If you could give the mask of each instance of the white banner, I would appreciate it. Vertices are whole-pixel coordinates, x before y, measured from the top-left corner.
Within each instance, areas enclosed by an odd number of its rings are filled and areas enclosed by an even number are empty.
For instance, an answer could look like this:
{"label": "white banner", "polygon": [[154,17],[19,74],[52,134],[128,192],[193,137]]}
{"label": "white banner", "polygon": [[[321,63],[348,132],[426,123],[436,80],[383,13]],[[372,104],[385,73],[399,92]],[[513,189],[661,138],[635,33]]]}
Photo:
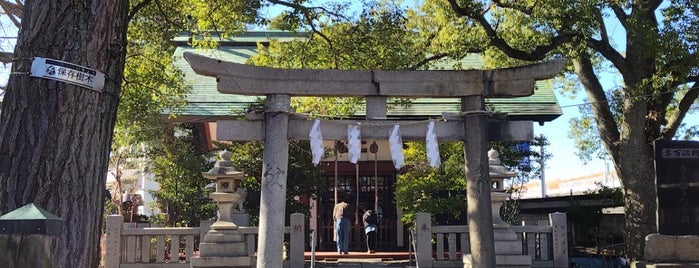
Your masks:
{"label": "white banner", "polygon": [[58,60],[39,57],[34,57],[32,63],[30,76],[43,78],[60,81],[83,87],[101,92],[104,86],[105,78],[104,74],[96,70],[66,62]]}
{"label": "white banner", "polygon": [[348,151],[350,159],[350,162],[356,164],[361,156],[361,146],[360,127],[359,123],[354,125],[348,125]]}
{"label": "white banner", "polygon": [[322,132],[320,126],[320,120],[316,119],[310,131],[309,135],[312,154],[312,161],[315,167],[319,164],[321,159],[324,154],[323,141]]}
{"label": "white banner", "polygon": [[398,170],[403,166],[404,160],[403,149],[403,145],[402,138],[400,134],[399,125],[394,125],[389,137],[390,150],[395,169]]}
{"label": "white banner", "polygon": [[427,126],[426,141],[426,146],[427,156],[428,162],[431,167],[439,167],[441,164],[439,149],[438,145],[437,136],[435,132],[435,121],[430,121]]}

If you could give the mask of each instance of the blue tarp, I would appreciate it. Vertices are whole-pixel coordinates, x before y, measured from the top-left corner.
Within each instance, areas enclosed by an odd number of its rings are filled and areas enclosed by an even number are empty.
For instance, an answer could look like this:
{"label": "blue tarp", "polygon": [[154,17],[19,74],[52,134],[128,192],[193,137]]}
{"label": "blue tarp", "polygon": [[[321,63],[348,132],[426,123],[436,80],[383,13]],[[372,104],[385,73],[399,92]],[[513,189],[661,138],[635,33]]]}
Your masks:
{"label": "blue tarp", "polygon": [[570,267],[581,268],[625,268],[629,267],[628,263],[625,258],[617,257],[609,257],[605,258],[601,257],[570,257],[569,259]]}

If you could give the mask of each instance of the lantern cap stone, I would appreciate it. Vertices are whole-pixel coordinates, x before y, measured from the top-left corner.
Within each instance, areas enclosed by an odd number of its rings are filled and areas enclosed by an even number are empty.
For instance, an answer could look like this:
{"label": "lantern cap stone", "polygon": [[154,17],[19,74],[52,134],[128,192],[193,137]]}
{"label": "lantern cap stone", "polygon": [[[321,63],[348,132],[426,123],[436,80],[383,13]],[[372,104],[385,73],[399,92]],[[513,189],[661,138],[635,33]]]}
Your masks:
{"label": "lantern cap stone", "polygon": [[226,150],[219,152],[219,157],[222,159],[217,161],[213,168],[206,172],[202,172],[204,177],[213,179],[220,178],[228,177],[235,178],[243,178],[244,173],[236,169],[233,165],[232,161],[230,161],[232,153]]}
{"label": "lantern cap stone", "polygon": [[492,148],[488,152],[489,174],[491,179],[508,178],[517,176],[517,172],[510,171],[510,170],[501,164],[501,160],[499,158],[499,152]]}

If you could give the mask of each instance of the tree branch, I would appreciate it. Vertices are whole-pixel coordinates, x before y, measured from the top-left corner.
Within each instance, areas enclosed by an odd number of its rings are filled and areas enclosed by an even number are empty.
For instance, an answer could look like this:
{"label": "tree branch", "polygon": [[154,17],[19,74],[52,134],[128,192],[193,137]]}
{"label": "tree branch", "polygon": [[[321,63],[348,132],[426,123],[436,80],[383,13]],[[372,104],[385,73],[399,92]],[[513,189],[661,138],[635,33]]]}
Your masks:
{"label": "tree branch", "polygon": [[589,47],[595,50],[600,53],[614,65],[618,69],[621,74],[627,74],[631,72],[631,68],[627,65],[626,58],[620,53],[613,48],[609,42],[602,41],[589,38],[586,42]]}
{"label": "tree branch", "polygon": [[144,0],[134,6],[133,8],[129,13],[127,17],[127,22],[133,21],[132,20],[138,12],[144,8],[154,0]]}
{"label": "tree branch", "polygon": [[0,7],[9,18],[17,28],[20,28],[21,24],[21,22],[18,18],[22,17],[23,11],[23,5],[18,0],[16,3],[12,3],[8,1],[0,1]]}
{"label": "tree branch", "polygon": [[699,86],[695,80],[693,85],[680,101],[676,110],[668,120],[668,122],[664,128],[659,138],[662,139],[668,140],[672,139],[675,135],[681,123],[692,105],[699,97]]}
{"label": "tree branch", "polygon": [[523,13],[529,15],[531,15],[533,11],[533,7],[537,5],[538,1],[535,1],[533,5],[531,7],[527,7],[519,5],[507,3],[504,3],[500,0],[493,0],[492,2],[499,7],[512,9]]}
{"label": "tree branch", "polygon": [[580,81],[583,85],[590,100],[595,115],[595,119],[598,126],[599,135],[610,153],[616,150],[611,150],[620,139],[620,134],[616,123],[603,88],[599,80],[595,75],[593,65],[588,56],[583,56],[572,60]]}
{"label": "tree branch", "polygon": [[616,4],[610,4],[610,7],[624,28],[628,29],[628,14],[626,14],[622,7]]}
{"label": "tree branch", "polygon": [[342,14],[333,11],[321,6],[306,6],[299,4],[278,0],[266,0],[272,4],[276,4],[294,9],[301,10],[305,11],[320,10],[323,12],[342,19],[348,21],[351,20]]}
{"label": "tree branch", "polygon": [[408,70],[415,70],[434,60],[436,60],[449,56],[449,54],[445,53],[437,53],[437,54],[427,57],[419,62],[413,65],[408,67]]}
{"label": "tree branch", "polygon": [[498,36],[497,32],[487,20],[484,15],[476,11],[474,6],[466,7],[460,7],[456,0],[448,0],[454,12],[461,16],[466,16],[476,21],[483,29],[490,40],[490,44],[496,47],[510,57],[521,60],[528,61],[537,61],[541,60],[551,51],[557,48],[563,44],[573,39],[577,35],[574,33],[562,33],[552,38],[549,44],[537,46],[533,51],[529,52],[517,49],[511,46],[503,39]]}

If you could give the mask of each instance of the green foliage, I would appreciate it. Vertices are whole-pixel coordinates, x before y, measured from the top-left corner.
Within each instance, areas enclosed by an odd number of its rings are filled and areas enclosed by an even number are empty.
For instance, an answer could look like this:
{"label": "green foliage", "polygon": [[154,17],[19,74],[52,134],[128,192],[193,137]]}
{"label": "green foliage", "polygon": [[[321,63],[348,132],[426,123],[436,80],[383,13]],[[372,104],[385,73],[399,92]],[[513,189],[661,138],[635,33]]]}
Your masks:
{"label": "green foliage", "polygon": [[214,189],[212,182],[204,178],[200,173],[207,171],[213,167],[214,162],[209,160],[206,153],[196,148],[193,143],[196,139],[186,133],[170,142],[161,148],[156,148],[151,155],[151,171],[155,176],[155,180],[159,185],[159,189],[151,192],[159,205],[161,210],[167,213],[165,225],[170,226],[198,226],[200,220],[211,219],[216,215],[217,208],[215,204],[208,196]]}
{"label": "green foliage", "polygon": [[[403,221],[407,223],[414,221],[414,214],[418,212],[427,212],[433,214],[440,224],[465,224],[465,213],[467,206],[465,192],[467,181],[464,166],[463,142],[440,143],[439,148],[442,161],[442,165],[438,168],[433,168],[428,165],[425,150],[425,144],[421,142],[408,142],[408,148],[405,152],[406,171],[398,176],[395,193],[396,203],[404,211]],[[511,187],[508,191],[512,193],[522,190],[521,185],[530,179],[538,177],[540,173],[539,167],[522,161],[526,159],[530,162],[538,161],[543,157],[547,160],[551,155],[543,155],[529,147],[522,148],[511,142],[490,143],[490,147],[498,151],[502,165],[518,173],[517,177],[511,179]],[[503,207],[501,214],[505,220],[516,222],[516,200]],[[528,143],[533,147],[548,146],[548,141],[542,136]]]}
{"label": "green foliage", "polygon": [[396,204],[404,211],[403,222],[410,222],[414,221],[414,214],[418,212],[425,212],[432,213],[444,224],[457,221],[465,218],[463,214],[466,210],[465,176],[463,150],[462,142],[439,143],[439,148],[443,166],[436,168],[430,167],[427,162],[424,143],[416,142],[407,142],[408,149],[404,150],[407,172],[399,175],[397,179],[395,192]]}
{"label": "green foliage", "polygon": [[[309,141],[291,141],[289,149],[289,162],[287,179],[286,202],[286,220],[288,224],[289,219],[288,215],[295,213],[302,213],[306,215],[310,215],[310,207],[302,201],[315,196],[319,189],[326,189],[327,182],[321,178],[319,168],[312,165],[310,147]],[[247,198],[244,205],[246,209],[251,216],[251,224],[256,226],[259,222],[259,210],[262,176],[262,165],[263,145],[259,142],[245,142],[223,143],[216,142],[217,148],[230,151],[233,155],[231,160],[236,168],[245,173],[246,177],[242,184],[243,187],[247,188]]]}
{"label": "green foliage", "polygon": [[189,89],[183,83],[181,71],[173,65],[174,44],[171,42],[177,32],[172,30],[173,25],[168,23],[171,19],[166,11],[174,12],[172,3],[164,2],[159,5],[148,5],[140,10],[130,22],[127,33],[128,42],[126,47],[127,55],[124,70],[124,78],[112,145],[113,151],[139,143],[146,142],[150,145],[156,145],[162,141],[165,126],[161,114],[167,110],[174,112],[185,105],[184,95]]}

